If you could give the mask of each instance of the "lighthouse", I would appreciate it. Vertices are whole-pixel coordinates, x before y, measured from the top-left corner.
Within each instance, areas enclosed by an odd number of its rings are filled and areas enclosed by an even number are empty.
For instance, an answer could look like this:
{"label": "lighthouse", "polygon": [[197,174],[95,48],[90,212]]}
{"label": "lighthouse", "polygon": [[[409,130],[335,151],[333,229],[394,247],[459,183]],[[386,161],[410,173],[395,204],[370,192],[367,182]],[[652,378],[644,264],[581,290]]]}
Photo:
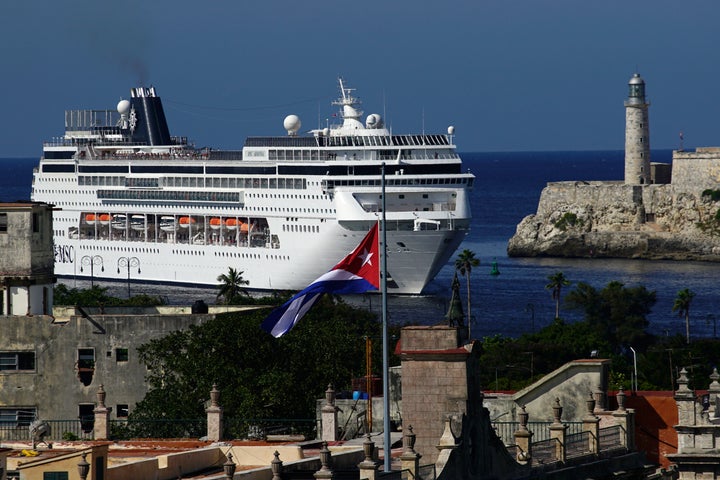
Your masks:
{"label": "lighthouse", "polygon": [[646,100],[645,93],[645,82],[639,74],[635,73],[629,81],[629,93],[625,105],[626,115],[625,138],[625,184],[634,185],[639,185],[652,183],[650,163],[649,119],[648,110],[649,104]]}

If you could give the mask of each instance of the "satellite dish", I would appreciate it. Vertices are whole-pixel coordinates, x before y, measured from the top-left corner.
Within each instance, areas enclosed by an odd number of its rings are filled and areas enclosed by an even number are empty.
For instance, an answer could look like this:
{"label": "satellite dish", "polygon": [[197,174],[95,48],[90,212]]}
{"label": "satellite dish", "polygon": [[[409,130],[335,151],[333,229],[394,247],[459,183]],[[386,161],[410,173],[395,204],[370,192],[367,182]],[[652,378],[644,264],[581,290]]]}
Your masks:
{"label": "satellite dish", "polygon": [[297,133],[301,127],[301,123],[300,118],[296,115],[288,115],[284,120],[283,124],[288,134],[292,136],[297,134]]}
{"label": "satellite dish", "polygon": [[43,420],[34,420],[29,426],[29,431],[33,441],[33,449],[39,443],[43,443],[47,444],[45,437],[51,435],[51,426],[47,421]]}
{"label": "satellite dish", "polygon": [[127,100],[120,100],[117,106],[117,111],[122,115],[126,115],[130,110],[131,105],[129,101]]}

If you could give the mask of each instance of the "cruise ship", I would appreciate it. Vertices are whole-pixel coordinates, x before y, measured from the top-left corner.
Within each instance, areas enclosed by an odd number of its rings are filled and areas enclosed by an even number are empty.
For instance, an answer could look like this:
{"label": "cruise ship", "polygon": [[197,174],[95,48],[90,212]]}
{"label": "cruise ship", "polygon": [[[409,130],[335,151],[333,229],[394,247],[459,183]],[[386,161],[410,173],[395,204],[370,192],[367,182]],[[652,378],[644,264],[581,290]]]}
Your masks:
{"label": "cruise ship", "polygon": [[129,99],[122,99],[113,110],[66,110],[64,134],[43,145],[43,154],[33,176],[32,200],[54,204],[55,275],[62,277],[198,285],[218,285],[217,277],[231,267],[241,272],[251,290],[301,290],[351,252],[382,214],[382,183],[384,178],[387,251],[388,294],[420,294],[447,262],[469,232],[471,214],[469,196],[475,178],[465,169],[453,143],[454,127],[448,127],[447,133],[394,135],[385,125],[381,115],[373,113],[364,118],[354,91],[339,78],[339,99],[333,102],[337,124],[302,132],[298,115],[286,115],[278,136],[248,137],[240,151],[197,148],[185,137],[171,136],[161,100],[154,87],[131,88]]}

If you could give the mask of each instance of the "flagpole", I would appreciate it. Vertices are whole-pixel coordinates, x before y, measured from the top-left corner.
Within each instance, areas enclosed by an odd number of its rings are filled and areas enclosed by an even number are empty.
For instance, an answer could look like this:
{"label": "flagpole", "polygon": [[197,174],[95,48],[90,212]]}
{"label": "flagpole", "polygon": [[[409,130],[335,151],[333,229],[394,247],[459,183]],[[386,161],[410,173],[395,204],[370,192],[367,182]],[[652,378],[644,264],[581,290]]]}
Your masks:
{"label": "flagpole", "polygon": [[381,217],[382,247],[380,251],[381,261],[381,278],[382,312],[383,356],[383,401],[384,457],[384,472],[391,472],[391,451],[389,385],[390,381],[389,374],[389,355],[387,313],[387,259],[386,236],[386,205],[385,182],[385,163],[383,162],[381,166],[381,199],[382,213]]}

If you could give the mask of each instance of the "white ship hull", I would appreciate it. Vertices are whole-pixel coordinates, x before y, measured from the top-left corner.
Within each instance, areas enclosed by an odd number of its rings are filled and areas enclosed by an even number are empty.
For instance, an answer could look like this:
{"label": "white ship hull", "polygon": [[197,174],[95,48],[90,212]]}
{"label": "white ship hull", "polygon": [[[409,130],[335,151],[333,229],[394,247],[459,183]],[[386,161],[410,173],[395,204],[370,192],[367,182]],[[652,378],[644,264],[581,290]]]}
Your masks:
{"label": "white ship hull", "polygon": [[[33,181],[33,200],[55,204],[59,208],[54,212],[55,272],[57,276],[217,286],[217,278],[231,267],[237,269],[253,290],[301,290],[353,250],[380,215],[382,204],[381,169],[386,169],[385,196],[389,293],[419,294],[447,262],[469,231],[470,215],[468,194],[474,176],[462,172],[449,135],[392,136],[384,129],[337,128],[335,132],[314,131],[314,137],[275,137],[248,139],[242,153],[198,151],[156,129],[139,141],[131,120],[135,108],[147,108],[140,100],[158,103],[150,108],[162,108],[153,90],[133,90],[133,107],[117,105],[120,118],[101,128],[94,117],[91,126],[73,124],[75,117],[66,115],[66,133],[62,140],[47,145]],[[353,117],[355,110],[344,110],[346,122]]]}

